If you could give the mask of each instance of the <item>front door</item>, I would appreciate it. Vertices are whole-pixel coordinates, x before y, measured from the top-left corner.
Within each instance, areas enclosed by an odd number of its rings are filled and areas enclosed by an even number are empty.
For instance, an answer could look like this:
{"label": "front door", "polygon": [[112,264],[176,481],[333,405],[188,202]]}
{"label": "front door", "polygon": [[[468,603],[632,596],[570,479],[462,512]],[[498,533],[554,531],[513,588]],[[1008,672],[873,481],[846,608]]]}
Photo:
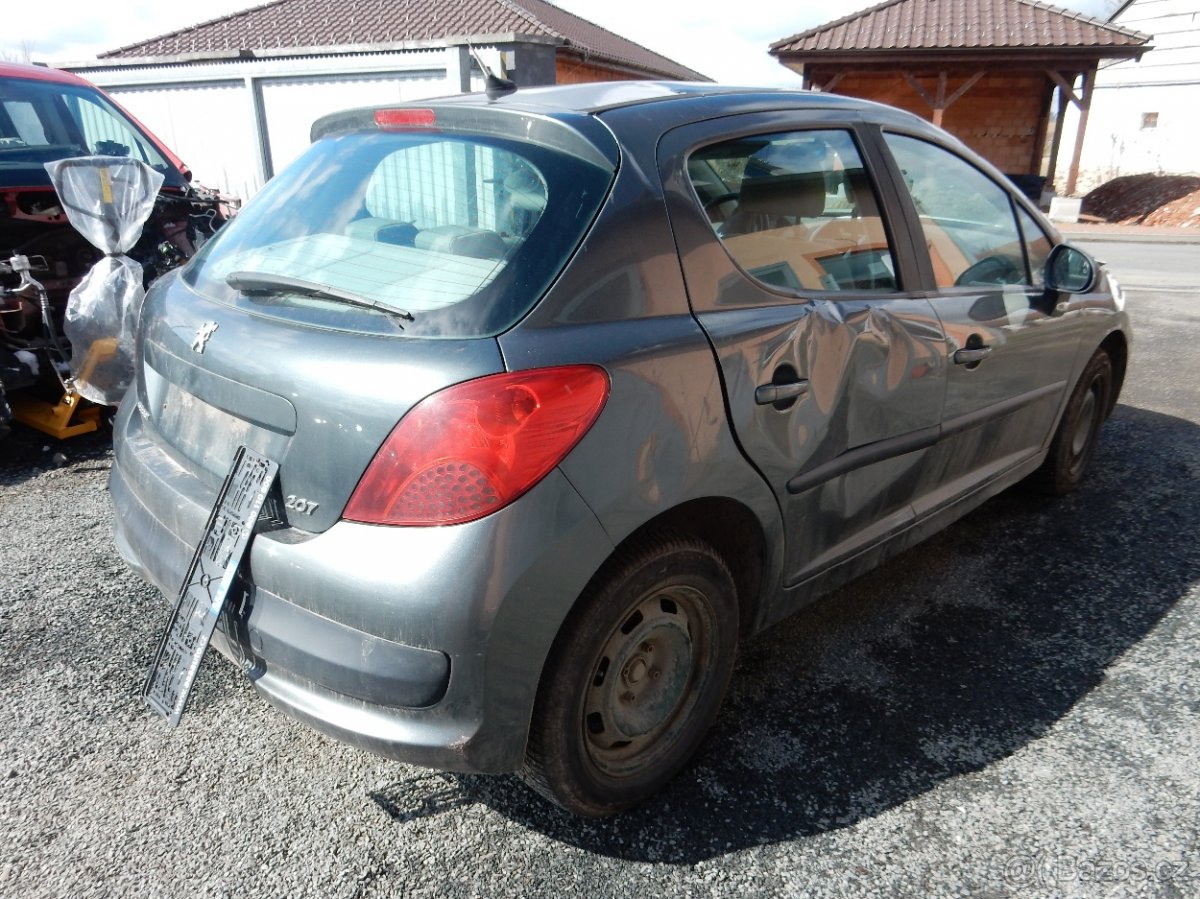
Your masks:
{"label": "front door", "polygon": [[912,136],[885,132],[884,139],[913,203],[911,213],[920,223],[935,289],[930,298],[947,335],[949,361],[941,447],[930,461],[928,476],[935,482],[916,509],[920,514],[986,483],[1035,456],[1046,443],[1068,389],[1080,337],[1078,310],[1062,307],[1043,289],[1042,270],[1052,244],[1031,214],[1016,199],[1012,191],[948,148]]}

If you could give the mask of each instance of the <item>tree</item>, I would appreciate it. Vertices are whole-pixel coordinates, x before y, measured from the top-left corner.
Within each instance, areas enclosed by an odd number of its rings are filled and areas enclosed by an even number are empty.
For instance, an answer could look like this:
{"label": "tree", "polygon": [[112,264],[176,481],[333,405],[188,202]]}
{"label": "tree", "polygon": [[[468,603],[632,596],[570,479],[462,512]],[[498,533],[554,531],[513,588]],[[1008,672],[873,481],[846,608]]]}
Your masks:
{"label": "tree", "polygon": [[22,39],[14,46],[0,47],[0,61],[9,62],[27,63],[32,63],[32,50],[27,40]]}

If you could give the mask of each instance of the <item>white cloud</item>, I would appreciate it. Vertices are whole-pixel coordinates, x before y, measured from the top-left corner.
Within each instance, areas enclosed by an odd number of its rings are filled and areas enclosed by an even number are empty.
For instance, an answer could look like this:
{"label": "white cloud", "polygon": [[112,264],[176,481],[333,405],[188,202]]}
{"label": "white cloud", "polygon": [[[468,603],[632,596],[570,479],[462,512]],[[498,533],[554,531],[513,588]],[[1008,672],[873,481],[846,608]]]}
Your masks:
{"label": "white cloud", "polygon": [[97,3],[93,0],[26,0],[5,11],[3,33],[0,37],[0,54],[10,57],[28,54],[34,61],[67,62],[93,58],[99,53],[256,5],[246,0],[206,0],[201,4],[182,4],[153,0],[125,0],[120,4]]}

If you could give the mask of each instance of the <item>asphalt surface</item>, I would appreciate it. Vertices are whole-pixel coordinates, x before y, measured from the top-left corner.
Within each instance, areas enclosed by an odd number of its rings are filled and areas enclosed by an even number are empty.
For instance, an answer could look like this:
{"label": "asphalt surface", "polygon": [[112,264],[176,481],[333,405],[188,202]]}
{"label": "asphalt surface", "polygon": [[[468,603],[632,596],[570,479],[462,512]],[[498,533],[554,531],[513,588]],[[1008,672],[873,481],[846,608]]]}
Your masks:
{"label": "asphalt surface", "polygon": [[101,436],[59,444],[20,429],[0,450],[0,893],[14,897],[721,896],[1200,896],[1200,542],[1200,265],[1184,261],[1171,286],[1136,284],[1138,249],[1106,243],[1104,256],[1130,254],[1129,295],[1137,329],[1134,365],[1085,487],[1054,502],[1020,490],[997,497],[959,524],[744,647],[726,708],[698,760],[658,800],[613,821],[581,822],[551,809],[511,777],[457,777],[381,760],[315,734],[270,708],[224,659],[206,658],[183,727],[172,731],[142,706],[138,693],[167,611],[163,599],[126,570],[111,546],[106,478],[112,455]]}

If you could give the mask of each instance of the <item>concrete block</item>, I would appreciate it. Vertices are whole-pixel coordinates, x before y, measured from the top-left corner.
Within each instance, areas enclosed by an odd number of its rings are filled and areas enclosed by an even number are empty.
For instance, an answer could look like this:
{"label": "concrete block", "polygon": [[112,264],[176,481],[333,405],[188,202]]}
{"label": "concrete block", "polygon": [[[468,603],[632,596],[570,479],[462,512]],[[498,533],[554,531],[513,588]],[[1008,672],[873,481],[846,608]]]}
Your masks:
{"label": "concrete block", "polygon": [[1081,209],[1082,198],[1054,197],[1050,202],[1049,219],[1054,222],[1073,223],[1078,222]]}

